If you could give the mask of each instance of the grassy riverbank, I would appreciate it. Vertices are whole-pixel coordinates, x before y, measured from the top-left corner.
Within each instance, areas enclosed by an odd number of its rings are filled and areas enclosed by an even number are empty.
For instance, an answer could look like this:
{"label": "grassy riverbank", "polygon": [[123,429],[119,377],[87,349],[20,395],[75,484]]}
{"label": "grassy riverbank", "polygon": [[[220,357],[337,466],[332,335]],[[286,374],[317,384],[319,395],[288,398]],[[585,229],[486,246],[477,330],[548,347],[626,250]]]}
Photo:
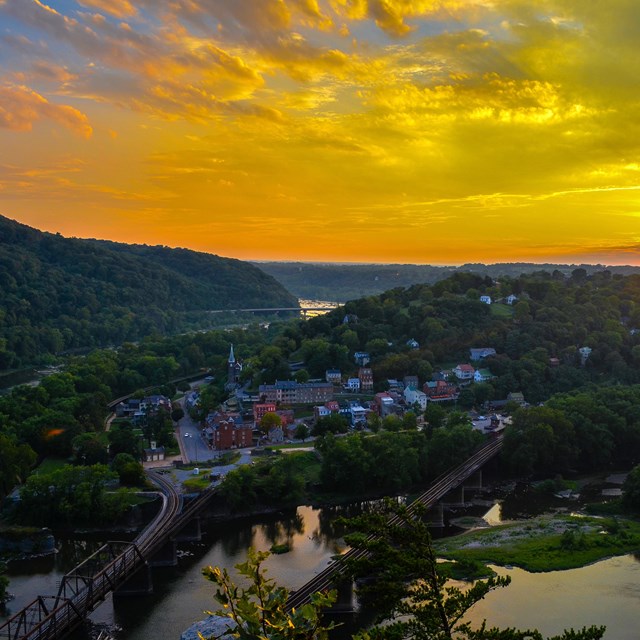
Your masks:
{"label": "grassy riverbank", "polygon": [[473,531],[452,538],[436,541],[437,554],[444,558],[460,561],[517,566],[532,572],[539,572],[577,568],[608,557],[640,551],[640,522],[613,518],[602,518],[558,515],[540,517],[530,520]]}

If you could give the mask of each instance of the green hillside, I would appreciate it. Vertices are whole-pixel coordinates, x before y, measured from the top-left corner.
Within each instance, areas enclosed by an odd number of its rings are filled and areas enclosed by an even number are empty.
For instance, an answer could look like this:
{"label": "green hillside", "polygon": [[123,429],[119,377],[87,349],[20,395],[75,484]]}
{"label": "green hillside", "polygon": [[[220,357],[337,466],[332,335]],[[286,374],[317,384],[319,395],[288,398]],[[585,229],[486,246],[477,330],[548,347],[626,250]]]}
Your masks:
{"label": "green hillside", "polygon": [[174,333],[198,326],[206,326],[206,310],[252,307],[297,306],[297,300],[272,278],[249,263],[183,249],[172,249],[160,246],[131,245],[63,237],[58,234],[45,233],[0,216],[0,369],[12,368],[40,360],[43,354],[54,354],[71,349],[113,344],[138,339],[153,332]]}

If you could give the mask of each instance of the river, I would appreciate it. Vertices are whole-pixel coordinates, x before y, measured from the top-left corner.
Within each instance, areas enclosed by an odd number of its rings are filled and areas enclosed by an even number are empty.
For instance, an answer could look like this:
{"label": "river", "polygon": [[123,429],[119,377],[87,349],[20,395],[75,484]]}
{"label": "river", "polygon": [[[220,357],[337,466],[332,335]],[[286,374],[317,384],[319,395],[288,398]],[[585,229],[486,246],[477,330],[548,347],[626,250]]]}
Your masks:
{"label": "river", "polygon": [[[182,546],[178,568],[154,569],[154,594],[133,599],[107,600],[90,617],[98,628],[107,628],[116,639],[137,640],[178,640],[182,632],[195,621],[205,617],[203,612],[215,606],[213,597],[214,587],[201,576],[201,568],[208,565],[230,567],[244,560],[247,547],[268,550],[272,544],[288,541],[292,549],[289,553],[271,556],[266,564],[270,577],[292,589],[299,587],[330,562],[331,556],[343,549],[340,533],[334,529],[333,522],[336,516],[347,511],[350,516],[360,505],[349,507],[318,509],[303,506],[286,514],[211,526],[202,541]],[[632,555],[609,559],[577,570],[534,574],[517,569],[497,568],[498,574],[512,576],[512,585],[492,593],[472,610],[471,619],[478,622],[485,617],[490,625],[539,628],[545,634],[558,634],[565,627],[603,624],[607,626],[606,640],[637,640],[640,599],[640,561]],[[12,575],[11,589],[17,596],[10,608],[15,611],[34,597],[34,593],[53,594],[56,590],[56,584],[79,550],[68,541],[56,559],[23,565],[19,575]],[[75,635],[76,640],[88,638],[92,635],[85,631]]]}

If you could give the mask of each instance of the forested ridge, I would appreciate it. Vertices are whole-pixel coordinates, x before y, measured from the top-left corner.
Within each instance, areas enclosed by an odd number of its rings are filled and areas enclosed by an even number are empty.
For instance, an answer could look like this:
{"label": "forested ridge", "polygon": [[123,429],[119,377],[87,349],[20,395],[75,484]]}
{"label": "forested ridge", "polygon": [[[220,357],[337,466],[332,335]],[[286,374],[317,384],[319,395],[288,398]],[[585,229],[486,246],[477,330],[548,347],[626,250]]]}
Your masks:
{"label": "forested ridge", "polygon": [[17,367],[41,360],[43,356],[71,349],[117,344],[153,333],[169,334],[204,325],[206,310],[266,306],[297,306],[297,300],[272,278],[249,263],[183,249],[66,238],[58,234],[45,233],[0,216],[0,370]]}
{"label": "forested ridge", "polygon": [[[377,295],[394,288],[410,286],[416,284],[433,284],[448,277],[457,272],[469,272],[494,278],[507,276],[515,278],[521,275],[543,270],[550,273],[556,271],[567,276],[577,268],[584,268],[588,275],[606,269],[601,265],[573,265],[561,264],[505,263],[492,264],[470,263],[459,266],[444,266],[409,264],[331,264],[296,262],[254,262],[255,265],[278,280],[292,293],[301,298],[343,302],[364,296]],[[632,266],[615,266],[609,268],[610,272],[625,275],[640,273],[640,268]]]}

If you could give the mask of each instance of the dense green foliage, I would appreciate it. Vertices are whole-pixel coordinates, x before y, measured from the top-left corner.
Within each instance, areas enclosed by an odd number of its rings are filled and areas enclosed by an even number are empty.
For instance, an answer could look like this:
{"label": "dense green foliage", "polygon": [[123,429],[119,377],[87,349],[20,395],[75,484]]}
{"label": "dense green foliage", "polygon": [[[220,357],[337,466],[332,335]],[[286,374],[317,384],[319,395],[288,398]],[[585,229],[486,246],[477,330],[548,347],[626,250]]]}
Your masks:
{"label": "dense green foliage", "polygon": [[[367,577],[366,584],[373,586],[390,606],[387,610],[376,610],[387,623],[356,633],[354,640],[524,640],[544,640],[538,630],[527,630],[488,628],[484,622],[475,629],[465,618],[471,608],[491,591],[509,585],[509,578],[492,578],[476,581],[470,588],[463,590],[448,584],[435,555],[427,527],[420,522],[407,517],[406,511],[398,506],[394,511],[396,526],[388,526],[387,516],[383,514],[352,522],[364,526],[371,534],[367,536],[355,534],[350,538],[359,549],[366,549],[369,553],[345,562],[347,573],[357,577]],[[203,569],[203,575],[217,586],[215,599],[224,608],[210,613],[228,620],[226,629],[208,640],[230,637],[240,640],[325,640],[332,625],[322,626],[321,613],[336,601],[336,591],[311,593],[309,603],[288,613],[285,606],[290,591],[267,578],[263,563],[269,554],[249,549],[248,560],[235,566],[243,582],[242,586],[235,583],[225,568],[209,566]],[[579,631],[569,630],[548,640],[601,640],[606,628],[593,626]],[[361,583],[359,594],[372,591]]]}
{"label": "dense green foliage", "polygon": [[296,306],[298,301],[272,278],[249,263],[188,250],[156,246],[140,246],[65,238],[58,234],[44,233],[0,216],[0,370],[42,361],[47,354],[57,354],[70,349],[104,346],[141,338],[152,333],[176,333],[197,326],[212,326],[212,316],[203,313],[211,309]]}
{"label": "dense green foliage", "polygon": [[[283,284],[287,290],[300,298],[341,302],[379,294],[391,289],[426,283],[432,284],[449,277],[456,272],[470,272],[483,276],[497,278],[507,276],[516,278],[522,274],[544,270],[550,273],[554,271],[567,275],[576,269],[576,265],[519,263],[508,263],[488,265],[480,264],[466,264],[458,267],[403,264],[336,264],[261,262],[254,264]],[[625,274],[638,273],[638,267],[611,267],[611,272]],[[581,265],[587,274],[602,270],[602,265]]]}
{"label": "dense green foliage", "polygon": [[319,464],[314,455],[306,452],[295,452],[280,456],[274,459],[263,459],[251,465],[243,465],[227,474],[221,486],[221,493],[232,511],[249,511],[256,506],[294,506],[300,504],[306,493],[306,487],[311,475]]}
{"label": "dense green foliage", "polygon": [[502,454],[511,470],[520,474],[552,474],[576,470],[584,472],[620,466],[627,466],[640,458],[640,384],[627,387],[620,386],[597,388],[556,395],[543,407],[520,409],[514,414],[511,427],[507,430]]}
{"label": "dense green foliage", "polygon": [[312,454],[300,452],[261,461],[250,466],[243,466],[229,473],[223,482],[221,492],[232,510],[248,510],[256,506],[292,505],[319,494],[335,494],[351,496],[386,495],[417,487],[452,467],[468,456],[483,440],[483,436],[468,425],[459,424],[452,427],[435,430],[432,434],[413,430],[405,432],[392,432],[384,430],[376,434],[353,433],[337,438],[330,432],[315,441],[315,448],[321,455],[321,462]]}
{"label": "dense green foliage", "polygon": [[68,466],[48,474],[35,474],[30,476],[20,492],[20,500],[17,506],[18,517],[22,523],[44,526],[75,525],[80,524],[113,524],[128,510],[128,502],[120,493],[106,490],[117,478],[117,474],[111,471],[104,465],[94,465],[90,467],[76,466]]}
{"label": "dense green foliage", "polygon": [[483,440],[483,436],[466,424],[451,428],[435,430],[430,438],[428,432],[392,432],[384,431],[375,435],[365,434],[352,434],[338,438],[329,433],[316,442],[316,447],[322,454],[321,483],[324,491],[350,495],[366,495],[374,491],[379,494],[393,494],[409,489],[434,478],[466,458]]}

